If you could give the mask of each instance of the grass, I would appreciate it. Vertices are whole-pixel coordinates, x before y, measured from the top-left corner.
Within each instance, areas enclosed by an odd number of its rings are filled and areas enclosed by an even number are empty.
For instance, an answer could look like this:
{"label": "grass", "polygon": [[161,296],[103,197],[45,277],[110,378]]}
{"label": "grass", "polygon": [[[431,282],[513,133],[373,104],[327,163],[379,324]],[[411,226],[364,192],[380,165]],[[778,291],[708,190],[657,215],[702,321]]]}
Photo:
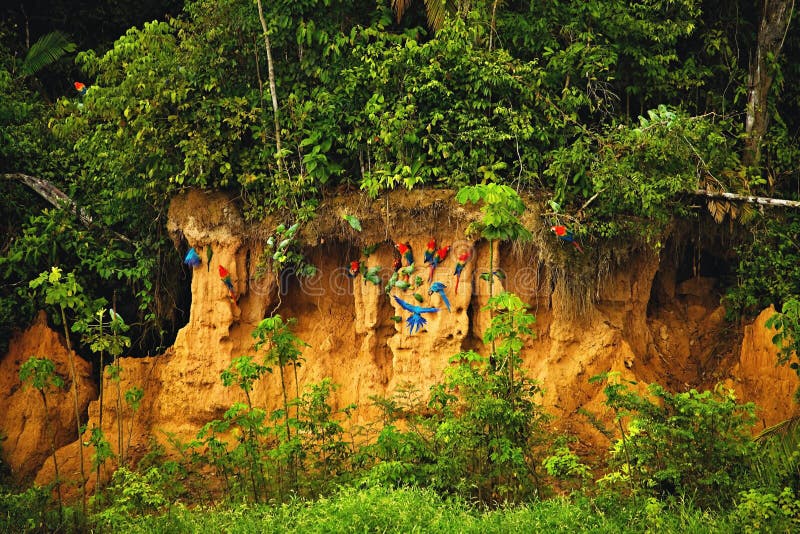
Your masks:
{"label": "grass", "polygon": [[718,515],[701,511],[684,502],[667,507],[654,501],[641,501],[636,506],[630,501],[614,500],[602,505],[600,500],[557,498],[521,506],[491,510],[477,509],[462,501],[443,499],[431,491],[415,489],[392,490],[376,487],[363,490],[344,489],[334,496],[311,502],[297,501],[283,505],[241,505],[230,508],[187,508],[181,505],[174,506],[168,513],[159,516],[121,517],[111,526],[112,530],[133,533],[181,533],[185,532],[276,533],[293,532],[314,533],[391,532],[416,533],[470,533],[483,534],[517,532],[596,532],[600,533],[637,532],[728,532],[736,530],[726,515]]}

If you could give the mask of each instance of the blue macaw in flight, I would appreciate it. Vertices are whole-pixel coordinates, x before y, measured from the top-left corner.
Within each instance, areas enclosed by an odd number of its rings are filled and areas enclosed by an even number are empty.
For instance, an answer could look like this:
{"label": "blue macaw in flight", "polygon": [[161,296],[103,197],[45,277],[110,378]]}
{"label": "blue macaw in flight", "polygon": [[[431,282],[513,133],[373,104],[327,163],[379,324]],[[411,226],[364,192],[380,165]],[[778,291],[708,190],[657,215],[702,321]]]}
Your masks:
{"label": "blue macaw in flight", "polygon": [[434,313],[440,310],[437,308],[416,306],[404,301],[396,296],[394,296],[395,301],[404,309],[412,314],[407,318],[407,323],[409,326],[411,336],[412,335],[428,322],[420,315],[423,313]]}

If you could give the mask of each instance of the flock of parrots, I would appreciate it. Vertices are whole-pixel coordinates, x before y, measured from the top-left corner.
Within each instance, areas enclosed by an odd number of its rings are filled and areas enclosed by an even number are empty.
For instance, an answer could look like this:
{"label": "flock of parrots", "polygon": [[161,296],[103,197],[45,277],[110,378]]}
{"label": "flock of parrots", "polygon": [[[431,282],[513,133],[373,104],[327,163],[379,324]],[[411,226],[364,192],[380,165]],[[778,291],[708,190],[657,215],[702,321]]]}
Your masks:
{"label": "flock of parrots", "polygon": [[[394,244],[395,256],[392,275],[385,288],[387,296],[393,287],[404,291],[412,287],[419,288],[423,282],[422,277],[416,276],[412,283],[411,276],[415,269],[413,252],[409,242],[401,243]],[[438,247],[435,238],[430,238],[424,253],[424,263],[429,265],[428,282],[429,286],[428,295],[437,294],[450,312],[451,306],[445,291],[447,287],[443,282],[433,280],[435,270],[448,256],[451,246]],[[427,322],[421,314],[438,312],[440,308],[420,306],[407,302],[396,295],[392,296],[399,306],[411,314],[406,320],[411,335],[420,330]],[[365,267],[360,260],[353,260],[347,270],[347,277],[354,278],[360,275],[364,278],[364,283],[371,282],[375,285],[381,284],[380,272],[382,266]],[[572,232],[562,225],[551,226],[551,230],[563,243],[571,243],[581,254],[583,250]],[[234,306],[238,306],[238,298],[229,271],[221,264],[218,268],[221,281],[228,289],[228,297]],[[454,271],[455,281],[454,293],[457,294],[461,274],[472,253],[468,250],[458,255]],[[202,265],[202,260],[193,246],[185,256],[184,263],[193,269]],[[206,248],[208,271],[213,254],[210,244]],[[368,257],[378,247],[375,245],[362,251]],[[416,291],[412,294],[420,304],[425,299]],[[393,316],[394,321],[402,320],[399,316]]]}
{"label": "flock of parrots", "polygon": [[[414,270],[414,260],[413,253],[409,242],[394,244],[397,255],[393,263],[393,273],[385,289],[387,295],[392,288],[398,288],[405,291],[411,287],[410,277]],[[429,287],[428,294],[437,293],[448,310],[451,311],[450,303],[445,292],[447,286],[440,281],[432,282],[436,268],[448,257],[450,246],[437,247],[436,239],[431,238],[424,253],[424,263],[429,265],[428,283]],[[438,312],[439,308],[418,306],[405,301],[394,295],[394,299],[402,308],[411,313],[407,320],[411,335],[427,323],[421,314]],[[359,260],[353,260],[346,274],[352,279],[361,274],[365,281],[378,285],[381,281],[379,274],[381,267],[377,266],[366,269]],[[582,247],[575,238],[573,232],[562,225],[551,226],[551,231],[563,242],[572,244],[579,252],[583,252]],[[228,297],[234,306],[238,306],[238,299],[230,274],[221,264],[218,268],[221,280],[228,290]],[[456,279],[454,291],[457,295],[461,272],[472,254],[469,250],[458,255],[454,273]],[[192,268],[198,268],[203,262],[193,246],[185,256],[184,263]],[[86,95],[87,89],[85,84],[75,81],[74,86],[80,96]],[[213,253],[210,244],[206,248],[208,270]],[[415,289],[422,285],[421,277],[417,276],[414,281]],[[420,294],[415,292],[414,297],[420,303],[424,300]],[[401,319],[395,315],[396,321]]]}

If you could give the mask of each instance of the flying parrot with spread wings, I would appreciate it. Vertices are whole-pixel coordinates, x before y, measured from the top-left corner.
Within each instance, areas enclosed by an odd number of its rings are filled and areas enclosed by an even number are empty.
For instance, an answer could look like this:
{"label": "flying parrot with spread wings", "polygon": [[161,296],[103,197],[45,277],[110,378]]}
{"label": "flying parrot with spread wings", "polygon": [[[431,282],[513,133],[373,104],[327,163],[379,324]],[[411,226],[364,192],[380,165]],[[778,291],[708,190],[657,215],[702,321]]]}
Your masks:
{"label": "flying parrot with spread wings", "polygon": [[439,311],[439,308],[417,306],[406,302],[396,296],[394,296],[395,301],[405,310],[411,313],[411,314],[406,321],[409,327],[411,336],[412,335],[427,323],[426,319],[422,317],[421,313],[434,313]]}
{"label": "flying parrot with spread wings", "polygon": [[429,277],[428,282],[430,284],[433,278],[435,269],[439,264],[445,260],[449,252],[450,246],[446,246],[444,247],[440,247],[433,256],[433,257],[430,263]]}
{"label": "flying parrot with spread wings", "polygon": [[406,265],[410,265],[414,263],[413,252],[409,242],[404,243],[396,243],[395,247],[399,252],[405,261]]}
{"label": "flying parrot with spread wings", "polygon": [[573,232],[562,225],[551,226],[551,231],[562,241],[566,243],[572,243],[575,248],[581,253],[583,253],[583,249],[575,238]]}
{"label": "flying parrot with spread wings", "polygon": [[471,255],[471,252],[468,250],[459,255],[457,261],[454,274],[456,277],[456,282],[454,290],[455,294],[457,294],[458,287],[460,280],[460,276],[465,266]]}
{"label": "flying parrot with spread wings", "polygon": [[449,312],[451,311],[451,306],[449,301],[444,291],[447,286],[442,283],[437,281],[432,284],[429,289],[428,294],[430,295],[434,292],[438,294]]}
{"label": "flying parrot with spread wings", "polygon": [[428,243],[426,249],[424,253],[424,263],[428,264],[432,261],[437,249],[436,242],[435,238],[431,238]]}
{"label": "flying parrot with spread wings", "polygon": [[197,253],[194,247],[190,248],[185,257],[183,263],[190,267],[195,268],[201,265],[202,261],[200,257]]}
{"label": "flying parrot with spread wings", "polygon": [[228,290],[228,296],[235,306],[238,306],[238,297],[235,292],[232,280],[229,272],[221,264],[218,269],[221,280],[225,285]]}

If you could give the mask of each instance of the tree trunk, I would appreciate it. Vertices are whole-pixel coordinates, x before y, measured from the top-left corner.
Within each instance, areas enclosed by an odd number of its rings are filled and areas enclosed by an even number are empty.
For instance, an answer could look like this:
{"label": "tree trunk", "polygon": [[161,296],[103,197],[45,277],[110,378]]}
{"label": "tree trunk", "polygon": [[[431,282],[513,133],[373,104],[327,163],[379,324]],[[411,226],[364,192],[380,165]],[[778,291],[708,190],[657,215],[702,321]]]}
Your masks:
{"label": "tree trunk", "polygon": [[[279,117],[279,112],[276,89],[274,66],[268,30],[263,12],[262,1],[258,0],[257,3],[259,18],[262,28],[266,51],[268,71],[268,78],[274,116],[274,122],[276,145],[277,153],[281,152],[280,124]],[[279,170],[281,166],[279,158],[278,160]]]}
{"label": "tree trunk", "polygon": [[759,166],[761,157],[761,145],[768,127],[769,114],[767,98],[773,80],[772,66],[778,59],[792,16],[795,0],[763,0],[755,54],[751,59],[748,77],[748,93],[745,128],[746,132],[745,147],[743,162],[745,166]]}

